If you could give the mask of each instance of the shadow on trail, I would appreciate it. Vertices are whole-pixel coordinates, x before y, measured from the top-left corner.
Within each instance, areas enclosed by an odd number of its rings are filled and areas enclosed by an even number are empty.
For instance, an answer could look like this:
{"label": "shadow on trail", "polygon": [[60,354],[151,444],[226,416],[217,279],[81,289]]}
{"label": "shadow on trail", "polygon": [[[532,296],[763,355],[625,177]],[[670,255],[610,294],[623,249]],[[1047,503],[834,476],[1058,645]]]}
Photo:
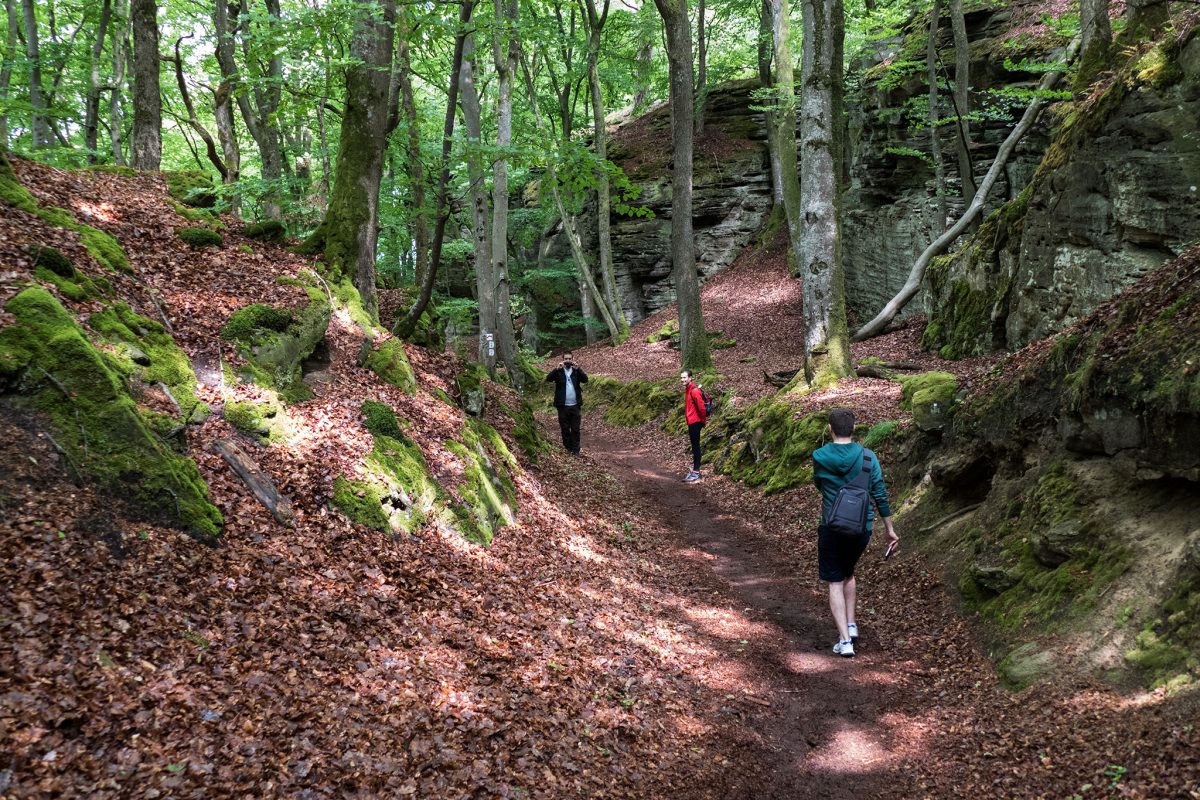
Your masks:
{"label": "shadow on trail", "polygon": [[[763,688],[771,705],[754,709],[748,722],[762,737],[748,752],[734,757],[753,759],[759,771],[750,778],[735,778],[716,796],[754,798],[875,798],[906,795],[892,770],[900,758],[889,748],[901,719],[894,713],[888,721],[888,663],[871,649],[870,628],[864,630],[860,656],[850,661],[829,652],[835,636],[824,591],[817,593],[804,583],[791,560],[756,537],[737,514],[729,513],[705,491],[704,484],[687,485],[646,452],[614,444],[593,428],[588,453],[623,483],[628,491],[642,497],[663,528],[675,535],[674,554],[710,571],[720,589],[711,596],[713,606],[738,603],[744,626],[758,632],[744,635],[745,649],[730,654],[731,636],[704,624],[703,614],[681,609],[689,624],[717,641],[730,670]],[[683,601],[695,606],[698,599],[675,579]]]}

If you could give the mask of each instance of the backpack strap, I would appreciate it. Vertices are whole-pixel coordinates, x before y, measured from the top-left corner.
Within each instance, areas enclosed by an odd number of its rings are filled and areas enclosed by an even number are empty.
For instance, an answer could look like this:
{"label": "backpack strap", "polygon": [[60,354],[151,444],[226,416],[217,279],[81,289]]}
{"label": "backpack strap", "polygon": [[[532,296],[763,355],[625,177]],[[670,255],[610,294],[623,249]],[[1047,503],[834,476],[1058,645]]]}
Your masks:
{"label": "backpack strap", "polygon": [[850,483],[849,485],[864,489],[869,489],[871,472],[871,457],[868,451],[864,448],[862,459],[862,465],[861,470]]}

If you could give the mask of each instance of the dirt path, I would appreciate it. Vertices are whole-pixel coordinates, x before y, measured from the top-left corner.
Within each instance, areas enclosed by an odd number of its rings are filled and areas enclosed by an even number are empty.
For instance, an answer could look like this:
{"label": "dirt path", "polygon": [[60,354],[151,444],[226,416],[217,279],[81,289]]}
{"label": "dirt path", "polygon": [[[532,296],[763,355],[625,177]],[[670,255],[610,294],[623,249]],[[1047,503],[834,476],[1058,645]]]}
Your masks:
{"label": "dirt path", "polygon": [[705,491],[705,483],[688,485],[648,450],[622,444],[593,428],[587,442],[589,455],[650,508],[664,530],[669,531],[680,554],[706,563],[728,600],[740,607],[748,624],[743,640],[749,644],[726,669],[750,676],[750,680],[765,688],[771,704],[757,712],[751,724],[762,733],[769,755],[763,771],[735,796],[763,798],[875,798],[894,795],[898,787],[889,771],[897,757],[889,748],[888,693],[885,656],[872,651],[870,628],[865,626],[858,656],[852,660],[834,656],[829,650],[836,635],[829,617],[826,596],[796,572],[794,561],[751,535],[742,519]]}

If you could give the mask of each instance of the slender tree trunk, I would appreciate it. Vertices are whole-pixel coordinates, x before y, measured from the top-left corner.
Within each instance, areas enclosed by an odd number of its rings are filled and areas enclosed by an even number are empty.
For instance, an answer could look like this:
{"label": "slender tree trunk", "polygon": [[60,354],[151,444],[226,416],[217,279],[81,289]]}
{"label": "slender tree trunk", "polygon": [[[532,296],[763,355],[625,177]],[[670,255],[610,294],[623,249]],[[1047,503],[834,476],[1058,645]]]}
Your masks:
{"label": "slender tree trunk", "polygon": [[111,14],[111,0],[103,0],[100,19],[97,25],[96,35],[91,50],[89,77],[89,88],[85,103],[85,144],[89,164],[95,164],[98,159],[98,141],[100,106],[100,98],[102,87],[100,68],[100,61]]}
{"label": "slender tree trunk", "polygon": [[[275,187],[263,199],[263,215],[269,219],[280,219],[282,215],[282,194],[278,185],[284,174],[284,161],[280,130],[276,117],[281,99],[283,77],[281,56],[276,54],[267,60],[266,86],[254,86],[254,96],[257,115],[253,114],[254,124],[247,120],[247,126],[259,147],[262,179]],[[270,21],[270,36],[274,38],[282,24],[279,0],[264,0]],[[381,5],[391,5],[394,14],[394,0],[385,0]],[[243,38],[243,48],[248,49],[248,40]],[[247,49],[247,63],[252,62]],[[242,0],[244,14],[246,0]]]}
{"label": "slender tree trunk", "polygon": [[931,144],[931,157],[934,169],[935,212],[936,217],[933,229],[935,237],[945,230],[947,217],[947,204],[945,188],[945,169],[942,154],[939,118],[938,58],[937,43],[941,9],[940,0],[934,0],[930,15],[930,25],[927,44],[927,78],[929,86],[928,108],[928,122]]}
{"label": "slender tree trunk", "polygon": [[156,0],[131,0],[131,16],[134,44],[134,115],[132,137],[132,164],[136,169],[157,170],[161,166],[161,137],[162,119],[160,81],[159,35]]}
{"label": "slender tree trunk", "polygon": [[[618,324],[611,314],[595,281],[585,253],[574,217],[567,213],[559,188],[554,162],[552,160],[547,167],[549,184],[556,208],[563,225],[577,270],[581,287],[586,287],[593,303],[584,302],[581,309],[586,318],[598,311],[612,338],[615,342],[618,329]],[[545,128],[538,104],[533,76],[527,65],[523,63],[527,91],[537,130],[541,133]],[[581,288],[581,297],[585,294]]]}
{"label": "slender tree trunk", "polygon": [[768,0],[772,20],[775,72],[774,138],[777,146],[784,214],[789,233],[793,265],[793,275],[798,275],[802,262],[803,213],[800,177],[797,163],[794,58],[791,46],[790,19],[790,6],[787,0]]}
{"label": "slender tree trunk", "polygon": [[697,53],[696,96],[694,126],[695,136],[699,137],[704,130],[705,118],[705,107],[707,95],[707,48],[706,25],[706,5],[705,0],[698,0],[697,35]]}
{"label": "slender tree trunk", "polygon": [[1112,33],[1109,15],[1109,0],[1081,0],[1081,32],[1082,40],[1079,67],[1075,81],[1075,91],[1082,92],[1106,65],[1112,46]]}
{"label": "slender tree trunk", "polygon": [[[1022,117],[999,148],[995,159],[981,182],[972,204],[953,226],[925,249],[914,264],[903,287],[885,306],[879,314],[855,333],[852,340],[860,341],[879,335],[912,298],[917,294],[927,267],[932,260],[947,249],[968,227],[981,212],[987,196],[1017,144],[1032,126],[1046,102],[1044,97],[1036,95]],[[1056,71],[1045,75],[1037,88],[1039,93],[1044,93],[1053,88],[1063,76],[1062,72]],[[1071,63],[1078,51],[1081,40],[1077,37],[1068,48],[1064,61]]]}
{"label": "slender tree trunk", "polygon": [[977,190],[970,150],[970,126],[969,122],[970,106],[970,52],[962,0],[949,0],[955,55],[955,67],[953,96],[957,127],[956,150],[961,187],[965,207],[969,207]]}
{"label": "slender tree trunk", "polygon": [[609,2],[605,0],[602,8],[598,13],[595,0],[586,0],[586,16],[588,31],[588,49],[587,56],[589,87],[592,109],[594,145],[598,166],[596,175],[597,187],[597,227],[600,270],[604,293],[604,300],[613,319],[617,321],[618,329],[613,344],[620,344],[628,335],[628,327],[618,293],[612,254],[611,231],[611,201],[607,154],[607,135],[602,88],[599,76],[598,63],[602,32],[608,16]]}
{"label": "slender tree trunk", "polygon": [[34,0],[22,0],[25,30],[26,55],[29,62],[29,98],[31,109],[31,127],[33,138],[33,147],[38,150],[52,145],[51,133],[43,90],[39,37],[36,18]]}
{"label": "slender tree trunk", "polygon": [[[777,103],[776,98],[766,98],[762,104],[768,108],[764,113],[768,144],[768,155],[772,188],[773,205],[782,211],[784,205],[784,186],[782,166],[780,159],[780,148],[775,107]],[[772,12],[769,0],[763,0],[760,4],[758,51],[758,67],[760,84],[763,89],[771,89],[774,85],[771,66],[774,46],[772,23]],[[792,141],[794,145],[794,126],[793,125]]]}
{"label": "slender tree trunk", "polygon": [[6,152],[9,148],[9,132],[7,108],[12,76],[12,67],[17,55],[19,25],[16,8],[16,0],[5,0],[6,22],[7,30],[5,48],[3,54],[3,62],[0,66],[0,152]]}
{"label": "slender tree trunk", "polygon": [[692,209],[693,177],[693,121],[694,97],[691,31],[686,0],[655,0],[655,4],[664,21],[669,69],[669,96],[673,151],[672,182],[671,239],[673,270],[679,316],[682,366],[699,372],[712,367],[711,353],[703,320],[693,238]]}
{"label": "slender tree trunk", "polygon": [[405,124],[405,136],[406,156],[404,166],[410,188],[412,227],[413,232],[415,285],[424,286],[429,268],[429,223],[425,197],[425,173],[421,155],[419,119],[412,85],[410,56],[408,38],[411,32],[411,20],[406,10],[400,15],[404,25],[398,38],[397,66],[402,114]]}
{"label": "slender tree trunk", "polygon": [[508,227],[509,193],[507,149],[511,147],[513,130],[513,93],[520,49],[517,27],[519,8],[517,0],[495,0],[496,29],[493,34],[493,56],[497,79],[497,157],[493,164],[492,277],[496,301],[496,331],[499,354],[507,368],[510,384],[520,391],[521,374],[516,361],[517,348],[511,310],[511,290],[509,277]]}
{"label": "slender tree trunk", "polygon": [[581,315],[584,320],[584,330],[585,342],[590,345],[597,341],[597,335],[592,323],[597,318],[594,301],[590,290],[586,282],[581,277],[578,282]]}
{"label": "slender tree trunk", "polygon": [[200,121],[197,115],[184,74],[184,68],[181,53],[181,42],[185,37],[179,37],[174,45],[175,55],[173,60],[178,88],[187,114],[187,123],[205,144],[207,158],[222,177],[223,182],[227,182],[229,171],[217,150],[217,145],[210,133]]}
{"label": "slender tree trunk", "polygon": [[127,43],[130,32],[130,21],[127,3],[123,0],[116,0],[114,11],[120,27],[114,30],[112,60],[112,86],[109,98],[109,124],[112,159],[114,164],[122,165],[126,163],[124,148],[123,128],[124,124],[123,100],[126,81]]}
{"label": "slender tree trunk", "polygon": [[650,85],[653,62],[654,44],[657,31],[657,25],[648,25],[642,16],[643,12],[639,9],[638,16],[638,40],[639,44],[635,60],[634,76],[636,89],[633,105],[632,115],[637,116],[645,109]]}
{"label": "slender tree trunk", "polygon": [[478,304],[481,358],[490,375],[495,371],[495,349],[486,347],[489,334],[494,339],[497,326],[495,283],[492,271],[491,234],[489,230],[489,202],[486,190],[482,153],[482,137],[481,104],[475,78],[475,50],[474,33],[470,33],[465,41],[460,91],[464,123],[467,133],[466,159],[468,170],[468,201],[471,208],[473,241],[476,271],[476,299]]}
{"label": "slender tree trunk", "polygon": [[802,98],[800,109],[801,131],[801,183],[803,188],[804,227],[800,265],[805,323],[804,354],[805,375],[810,386],[819,386],[831,380],[853,375],[845,308],[844,281],[841,254],[839,200],[843,109],[841,105],[844,23],[842,0],[803,0]]}
{"label": "slender tree trunk", "polygon": [[1167,0],[1127,0],[1126,7],[1127,23],[1119,38],[1118,44],[1127,45],[1141,41],[1153,40],[1166,28],[1170,20]]}
{"label": "slender tree trunk", "polygon": [[346,71],[346,96],[333,190],[325,219],[301,249],[307,252],[323,251],[327,266],[332,275],[350,277],[361,295],[364,306],[373,317],[376,313],[375,268],[378,227],[378,201],[387,136],[389,75],[393,56],[395,0],[382,0],[377,9],[370,6],[362,8],[355,22],[349,53],[353,61]]}
{"label": "slender tree trunk", "polygon": [[430,302],[440,264],[441,254],[446,225],[450,215],[448,196],[450,177],[450,163],[457,110],[459,89],[467,29],[474,6],[474,0],[465,0],[460,7],[459,27],[455,40],[448,90],[448,98],[443,130],[441,166],[436,197],[436,219],[429,268],[422,283],[417,301],[397,323],[392,331],[403,339],[411,336]]}
{"label": "slender tree trunk", "polygon": [[[214,93],[214,117],[223,158],[227,171],[224,176],[225,183],[233,187],[240,179],[240,152],[234,110],[234,96],[237,86],[237,70],[234,53],[235,45],[230,26],[228,0],[215,0],[213,17],[216,40],[216,53],[221,79]],[[234,214],[240,213],[240,199],[237,194],[230,194],[229,199]],[[318,106],[318,115],[322,110]]]}

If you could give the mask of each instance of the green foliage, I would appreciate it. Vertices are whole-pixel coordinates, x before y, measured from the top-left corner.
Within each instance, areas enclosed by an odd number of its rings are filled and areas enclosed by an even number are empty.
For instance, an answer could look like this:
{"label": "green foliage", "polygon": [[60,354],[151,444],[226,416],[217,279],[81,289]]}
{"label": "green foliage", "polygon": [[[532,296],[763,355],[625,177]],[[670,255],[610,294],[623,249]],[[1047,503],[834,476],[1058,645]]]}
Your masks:
{"label": "green foliage", "polygon": [[5,308],[16,322],[0,330],[0,388],[14,393],[14,405],[45,418],[73,470],[94,480],[102,487],[119,495],[136,515],[150,519],[162,519],[202,537],[216,537],[223,522],[220,513],[209,501],[207,487],[192,461],[173,452],[153,433],[125,388],[123,379],[84,335],[84,331],[53,296],[40,287],[27,288],[6,303]]}
{"label": "green foliage", "polygon": [[223,240],[220,234],[210,228],[201,226],[178,229],[177,234],[180,239],[193,248],[216,247],[222,246]]}

